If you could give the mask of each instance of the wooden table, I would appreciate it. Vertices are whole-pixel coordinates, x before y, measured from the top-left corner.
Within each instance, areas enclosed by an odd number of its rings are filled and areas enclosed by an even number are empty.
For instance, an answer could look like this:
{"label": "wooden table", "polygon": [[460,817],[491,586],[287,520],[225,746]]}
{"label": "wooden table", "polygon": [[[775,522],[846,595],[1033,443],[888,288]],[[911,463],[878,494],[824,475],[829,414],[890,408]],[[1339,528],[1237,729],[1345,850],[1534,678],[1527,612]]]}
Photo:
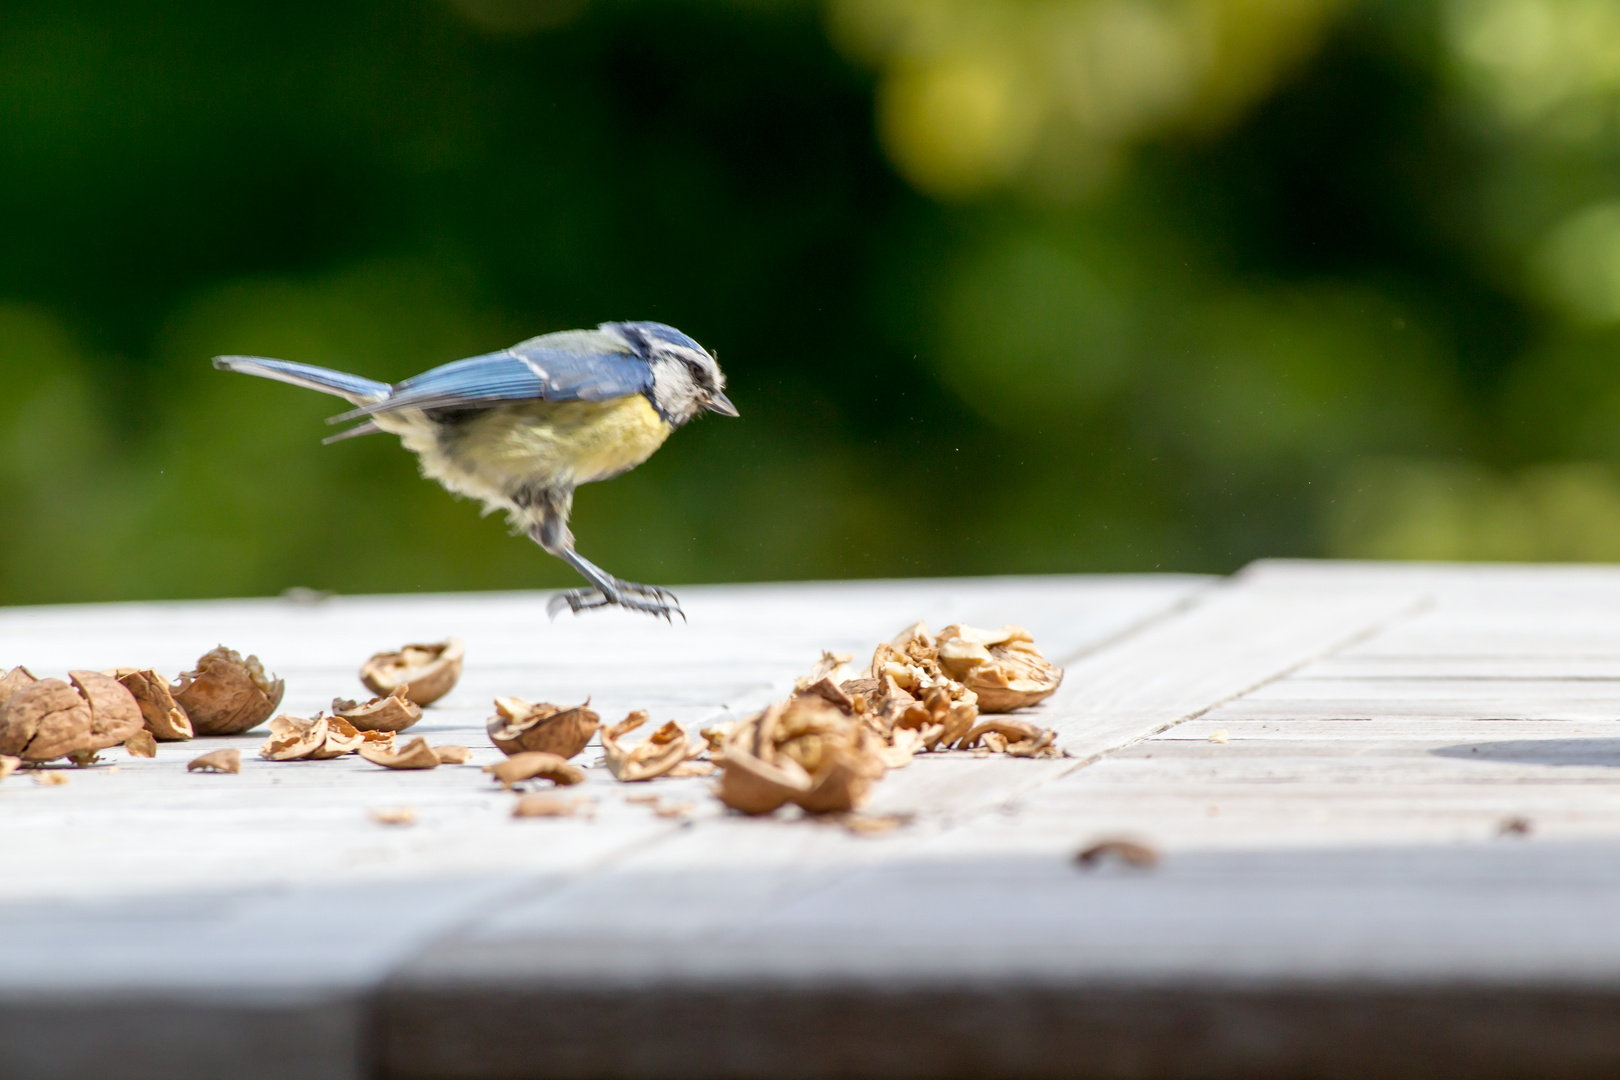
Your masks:
{"label": "wooden table", "polygon": [[[1615,1076],[1620,1057],[1620,569],[1267,562],[1229,579],[1147,576],[978,579],[683,589],[689,626],[612,613],[547,622],[543,595],[511,594],[112,605],[0,610],[0,663],[46,672],[136,664],[175,674],[218,641],[261,656],[288,681],[284,709],[304,716],[360,690],[354,670],[373,650],[455,634],[468,642],[464,681],[413,730],[496,759],[482,726],[497,693],[563,702],[587,698],[609,720],[637,707],[691,726],[743,714],[783,694],[824,648],[863,654],[911,621],[1025,624],[1069,676],[1036,719],[1057,729],[1067,760],[930,755],[882,780],[869,810],[915,816],[910,826],[871,836],[788,816],[753,821],[724,813],[701,778],[625,786],[591,768],[592,818],[512,819],[512,800],[471,765],[399,774],[356,759],[271,764],[255,757],[262,735],[161,745],[155,761],[113,753],[58,787],[13,774],[0,789],[0,1077],[410,1077],[1112,1077]],[[1157,866],[1076,865],[1075,853],[1100,839],[1135,837],[1162,854]],[[187,774],[186,760],[226,744],[244,750],[241,775]],[[414,807],[415,826],[376,824],[371,809]],[[663,817],[633,795],[693,804],[689,816]]]}

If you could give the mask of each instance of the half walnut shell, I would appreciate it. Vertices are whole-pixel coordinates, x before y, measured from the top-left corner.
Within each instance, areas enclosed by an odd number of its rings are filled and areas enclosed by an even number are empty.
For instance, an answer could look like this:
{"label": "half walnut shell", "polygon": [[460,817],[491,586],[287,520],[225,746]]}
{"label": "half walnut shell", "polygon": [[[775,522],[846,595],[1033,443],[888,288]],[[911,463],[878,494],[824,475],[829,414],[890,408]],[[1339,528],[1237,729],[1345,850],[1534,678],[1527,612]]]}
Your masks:
{"label": "half walnut shell", "polygon": [[405,687],[405,696],[414,703],[425,706],[441,698],[455,686],[462,672],[465,647],[459,639],[452,638],[435,644],[408,644],[398,651],[376,653],[361,667],[360,680],[375,694],[383,696],[392,694],[396,688]]}
{"label": "half walnut shell", "polygon": [[250,655],[244,660],[240,654],[222,645],[199,657],[196,670],[182,673],[172,697],[185,711],[196,735],[228,735],[244,732],[270,719],[284,694],[284,682],[266,673],[257,657]]}
{"label": "half walnut shell", "polygon": [[1061,685],[1063,670],[1045,659],[1025,628],[1009,625],[993,631],[954,624],[941,632],[938,641],[938,661],[944,672],[977,694],[979,712],[1002,713],[1034,704],[1050,696]]}
{"label": "half walnut shell", "polygon": [[77,671],[70,673],[71,684],[57,679],[37,680],[12,693],[0,708],[0,755],[17,757],[28,762],[41,762],[75,754],[88,755],[123,742],[144,728],[141,713],[132,695],[115,680],[95,672]]}
{"label": "half walnut shell", "polygon": [[863,721],[845,715],[838,707],[816,695],[804,694],[774,705],[736,727],[728,737],[720,763],[724,771],[718,793],[725,805],[748,814],[766,814],[792,801],[811,813],[847,812],[857,808],[886,769],[881,756],[882,741]]}
{"label": "half walnut shell", "polygon": [[414,725],[422,717],[422,707],[408,698],[406,686],[397,686],[391,693],[360,704],[352,700],[334,699],[332,706],[333,713],[358,729],[364,731],[402,731]]}
{"label": "half walnut shell", "polygon": [[589,701],[573,708],[544,703],[531,703],[520,698],[504,697],[494,700],[496,714],[487,721],[487,731],[493,743],[509,756],[525,752],[551,753],[566,759],[580,753],[600,726],[600,716],[588,708]]}
{"label": "half walnut shell", "polygon": [[194,733],[189,717],[174,699],[168,681],[151,669],[117,668],[104,673],[115,678],[133,695],[142,714],[145,727],[157,740],[178,741],[193,739]]}

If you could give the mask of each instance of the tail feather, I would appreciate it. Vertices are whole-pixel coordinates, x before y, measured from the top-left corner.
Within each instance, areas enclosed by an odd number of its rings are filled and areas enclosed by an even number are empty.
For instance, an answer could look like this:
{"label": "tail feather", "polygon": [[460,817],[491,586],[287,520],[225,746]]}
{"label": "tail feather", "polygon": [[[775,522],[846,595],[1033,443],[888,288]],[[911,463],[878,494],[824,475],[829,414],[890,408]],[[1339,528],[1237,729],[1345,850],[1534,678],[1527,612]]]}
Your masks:
{"label": "tail feather", "polygon": [[354,375],[301,363],[267,358],[244,356],[215,356],[212,362],[217,369],[239,372],[263,377],[345,398],[357,405],[382,399],[393,390],[388,384]]}
{"label": "tail feather", "polygon": [[322,444],[329,444],[351,438],[379,432],[383,430],[370,420],[323,439]]}

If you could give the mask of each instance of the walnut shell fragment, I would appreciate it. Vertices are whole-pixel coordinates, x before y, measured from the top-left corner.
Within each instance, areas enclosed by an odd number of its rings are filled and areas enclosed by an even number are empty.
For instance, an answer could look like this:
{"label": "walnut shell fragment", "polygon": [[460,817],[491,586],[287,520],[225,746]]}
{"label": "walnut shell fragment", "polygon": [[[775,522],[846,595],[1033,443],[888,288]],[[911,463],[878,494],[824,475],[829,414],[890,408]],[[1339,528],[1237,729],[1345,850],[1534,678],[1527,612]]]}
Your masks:
{"label": "walnut shell fragment", "polygon": [[855,809],[886,770],[879,752],[883,742],[860,717],[850,716],[817,694],[803,694],[776,704],[737,726],[727,740],[721,762],[723,772],[718,796],[727,805],[748,814],[769,813],[790,800],[811,813],[846,812]]}
{"label": "walnut shell fragment", "polygon": [[407,686],[396,686],[390,693],[360,704],[352,700],[337,698],[332,703],[332,712],[361,731],[402,731],[414,725],[422,716],[422,707],[407,696]]}
{"label": "walnut shell fragment", "polygon": [[72,684],[56,679],[37,680],[23,685],[0,704],[0,753],[32,762],[41,762],[75,754],[88,761],[96,751],[120,744],[142,728],[141,714],[132,695],[115,680],[95,672],[70,672]]}
{"label": "walnut shell fragment", "polygon": [[362,745],[359,749],[360,756],[366,760],[390,769],[407,770],[432,769],[440,765],[440,760],[424,738],[416,737],[396,752],[389,752],[381,749]]}
{"label": "walnut shell fragment", "polygon": [[532,703],[516,697],[503,697],[494,700],[496,714],[487,722],[487,731],[493,743],[507,755],[529,752],[552,753],[564,758],[571,758],[582,751],[600,725],[600,716],[588,708],[589,700],[578,706],[566,707],[543,703]]}
{"label": "walnut shell fragment", "polygon": [[125,740],[124,745],[126,752],[133,756],[147,758],[155,758],[156,750],[156,740],[149,730],[143,728]]}
{"label": "walnut shell fragment", "polygon": [[569,786],[581,783],[587,778],[582,770],[570,764],[560,755],[542,752],[525,752],[517,754],[483,769],[510,791],[515,784],[532,779],[544,779],[552,781],[555,786]]}
{"label": "walnut shell fragment", "polygon": [[622,721],[602,731],[601,741],[609,771],[620,782],[641,782],[665,775],[682,762],[702,751],[690,744],[684,731],[677,722],[670,721],[660,727],[644,740],[632,747],[620,742],[623,736],[647,723],[651,716],[644,710],[634,710]]}
{"label": "walnut shell fragment", "polygon": [[181,674],[179,684],[173,689],[173,698],[185,711],[196,735],[229,735],[246,731],[271,718],[284,693],[284,681],[267,674],[257,657],[250,655],[244,660],[240,654],[221,645],[199,658],[196,669]]}
{"label": "walnut shell fragment", "polygon": [[433,749],[435,754],[443,764],[466,764],[470,762],[472,757],[472,750],[468,747],[448,744],[434,746]]}
{"label": "walnut shell fragment", "polygon": [[979,723],[961,738],[959,746],[965,749],[972,748],[982,743],[995,753],[1005,752],[1013,756],[1059,756],[1054,748],[1051,753],[1042,753],[1051,747],[1056,735],[1051,729],[1039,727],[1026,721],[998,718]]}
{"label": "walnut shell fragment", "polygon": [[240,773],[241,752],[235,748],[219,750],[204,754],[188,763],[187,772]]}
{"label": "walnut shell fragment", "polygon": [[145,727],[158,741],[181,741],[193,738],[194,732],[189,717],[174,699],[168,681],[149,669],[117,668],[103,673],[116,679],[133,695],[142,714]]}
{"label": "walnut shell fragment", "polygon": [[1061,685],[1063,670],[1045,659],[1024,627],[1009,625],[992,631],[955,624],[944,629],[938,639],[938,661],[944,672],[977,694],[980,712],[1001,713],[1034,704],[1050,696]]}
{"label": "walnut shell fragment", "polygon": [[0,780],[4,780],[9,775],[20,767],[22,763],[20,757],[5,755],[0,755]]}
{"label": "walnut shell fragment", "polygon": [[408,644],[398,651],[376,653],[360,669],[360,680],[376,695],[389,696],[397,687],[405,687],[405,696],[417,705],[427,705],[441,698],[453,688],[461,676],[464,656],[464,645],[458,638],[450,638],[443,642],[432,644]]}
{"label": "walnut shell fragment", "polygon": [[[340,717],[317,716],[309,719],[282,714],[270,722],[270,736],[261,747],[260,754],[265,759],[275,761],[306,760],[327,760],[358,751],[368,744],[364,734]],[[392,751],[391,736],[386,746],[373,748]]]}

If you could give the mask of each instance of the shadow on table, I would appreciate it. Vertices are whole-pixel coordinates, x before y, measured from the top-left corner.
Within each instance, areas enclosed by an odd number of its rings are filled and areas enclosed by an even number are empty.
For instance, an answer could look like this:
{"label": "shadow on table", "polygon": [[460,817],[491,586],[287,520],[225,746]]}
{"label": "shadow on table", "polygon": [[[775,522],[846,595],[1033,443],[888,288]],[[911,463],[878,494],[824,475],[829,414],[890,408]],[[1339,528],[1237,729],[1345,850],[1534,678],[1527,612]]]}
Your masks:
{"label": "shadow on table", "polygon": [[1566,739],[1512,740],[1462,744],[1432,749],[1430,753],[1443,757],[1483,761],[1524,763],[1563,766],[1599,766],[1620,767],[1620,738],[1570,738]]}

